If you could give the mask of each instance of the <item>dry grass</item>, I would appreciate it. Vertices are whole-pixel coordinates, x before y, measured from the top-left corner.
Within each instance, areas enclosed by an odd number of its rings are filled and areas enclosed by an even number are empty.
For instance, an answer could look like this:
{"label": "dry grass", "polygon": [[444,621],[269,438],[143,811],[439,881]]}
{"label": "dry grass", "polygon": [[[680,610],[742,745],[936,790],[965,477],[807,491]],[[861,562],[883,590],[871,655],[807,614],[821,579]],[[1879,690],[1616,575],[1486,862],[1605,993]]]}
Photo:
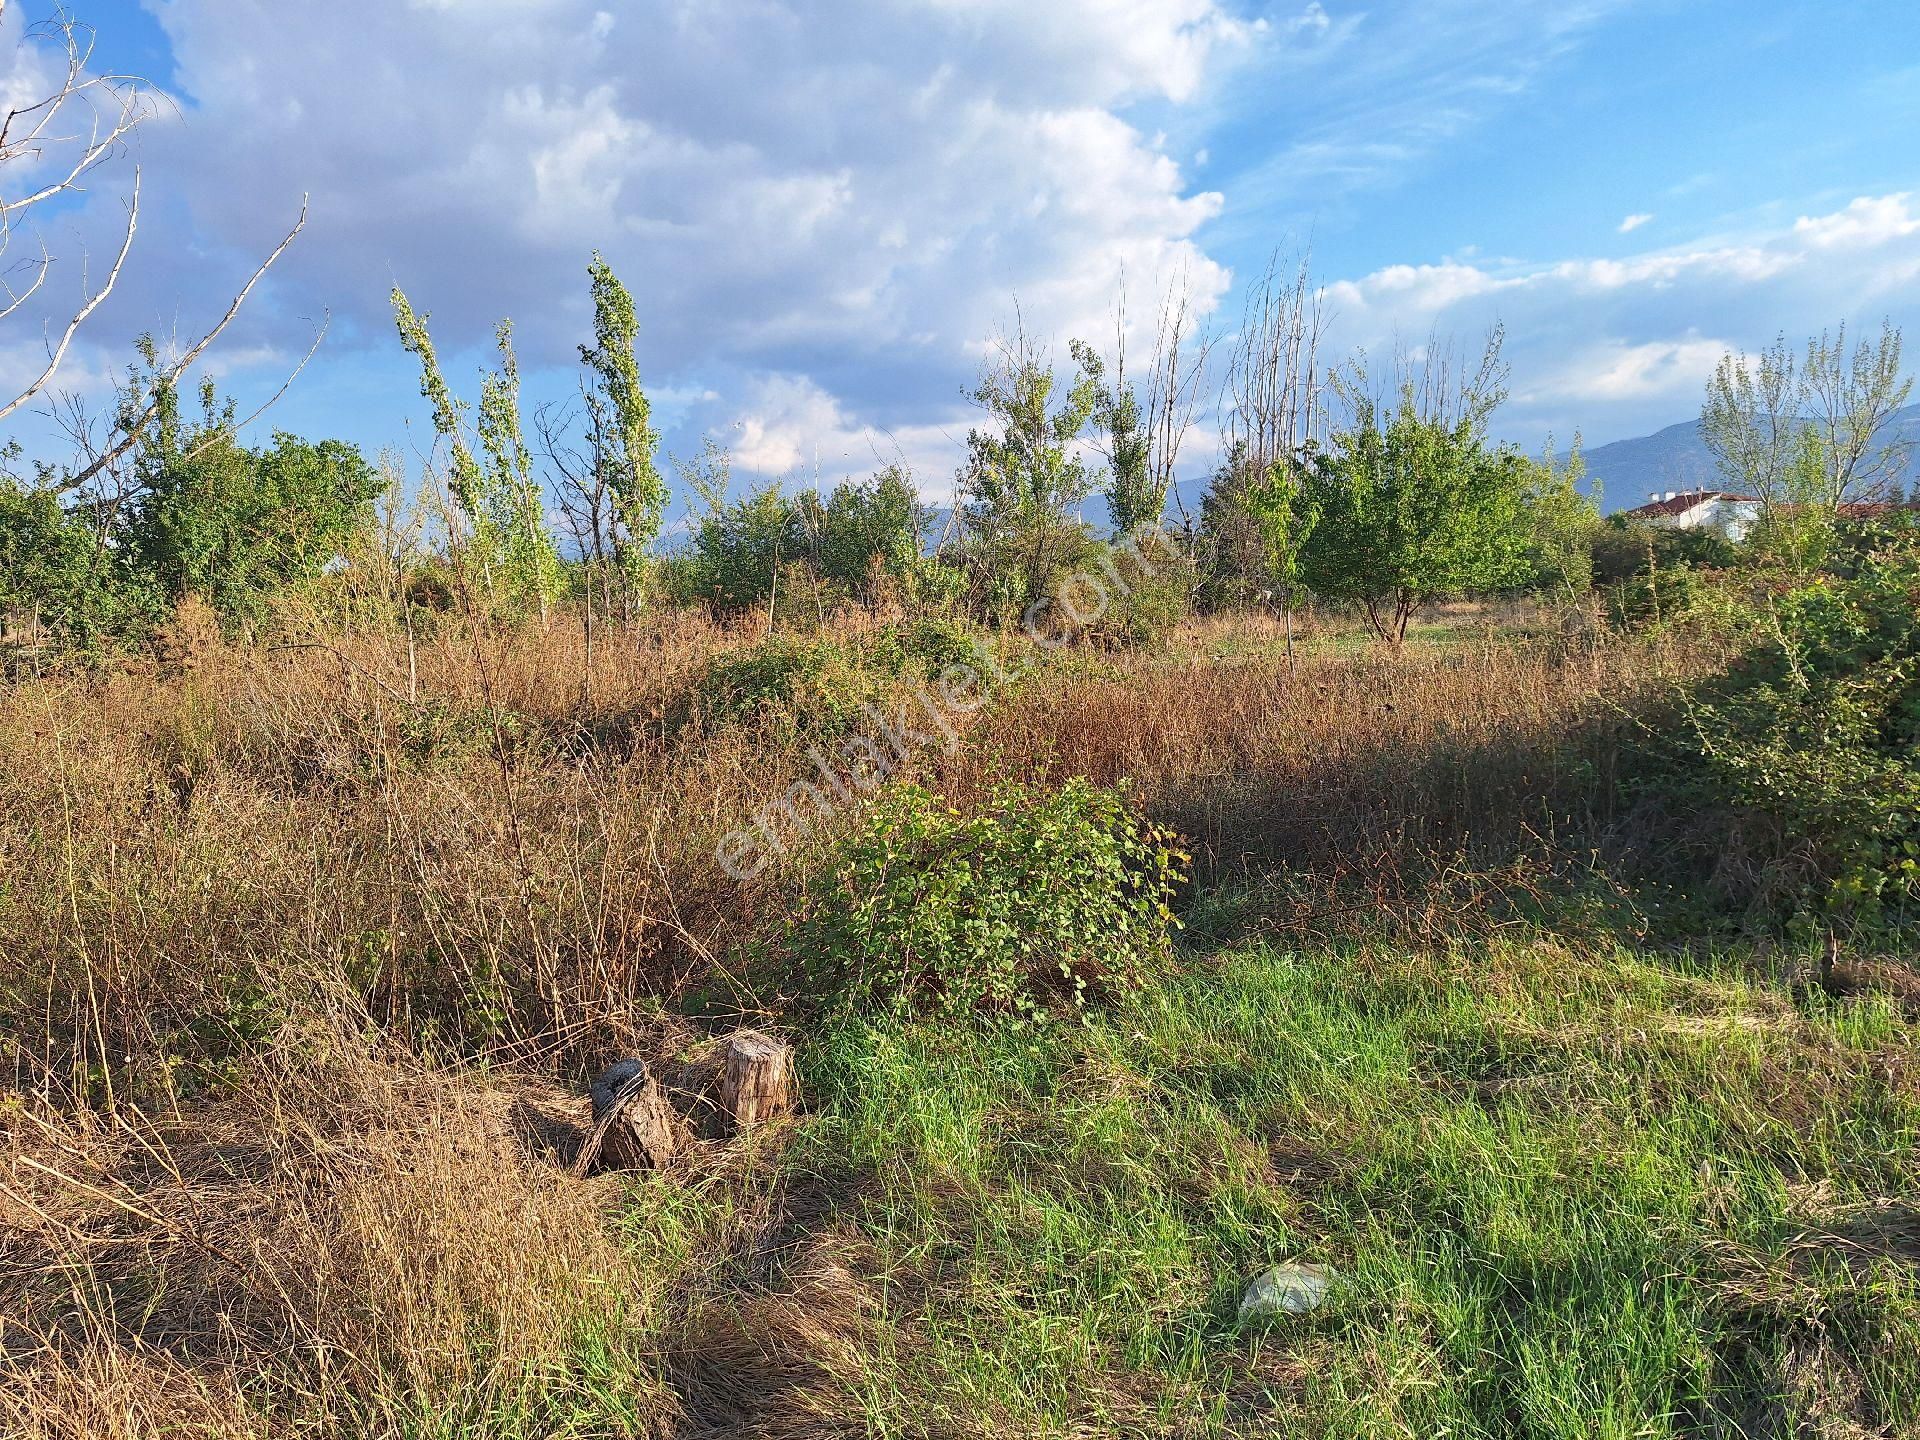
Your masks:
{"label": "dry grass", "polygon": [[[917,1362],[857,1234],[797,1222],[804,1205],[754,1151],[711,1157],[700,1175],[657,1187],[573,1179],[556,1160],[578,1115],[577,1078],[620,1052],[658,1053],[686,1008],[760,1018],[776,1000],[740,959],[783,916],[805,849],[750,883],[725,875],[713,846],[806,772],[804,754],[763,727],[683,722],[688,694],[715,657],[761,638],[672,615],[586,643],[574,627],[330,635],[290,649],[233,649],[202,633],[154,665],[0,687],[0,1038],[11,1075],[0,1235],[0,1430],[29,1436],[859,1433]],[[1195,627],[1154,652],[1055,656],[972,721],[956,754],[927,748],[905,770],[962,798],[1010,770],[1130,780],[1148,807],[1196,837],[1211,875],[1275,867],[1407,894],[1415,858],[1495,864],[1596,836],[1623,720],[1611,702],[1648,693],[1685,658],[1639,647],[1600,652],[1494,639],[1401,655],[1283,659],[1276,630],[1260,625]],[[1138,1375],[1134,1407],[1143,1417],[1160,1401]],[[1196,1407],[1211,1381],[1186,1377]]]}
{"label": "dry grass", "polygon": [[[62,1115],[21,1107],[9,1127],[4,1296],[12,1385],[0,1389],[19,1416],[63,1417],[76,1434],[131,1394],[153,1409],[205,1414],[206,1433],[256,1433],[259,1417],[232,1402],[243,1392],[272,1417],[359,1434],[375,1418],[397,1433],[420,1415],[507,1403],[528,1386],[566,1372],[584,1334],[645,1330],[664,1304],[659,1275],[641,1273],[606,1225],[618,1183],[579,1181],[566,1173],[563,1134],[582,1119],[580,1103],[550,1081],[481,1079],[377,1053],[348,1039],[320,1037],[297,1049],[283,1039],[215,1099],[160,1118],[130,1110]],[[123,1419],[124,1434],[157,1433],[134,1407]]]}
{"label": "dry grass", "polygon": [[[337,636],[291,651],[203,647],[179,674],[138,671],[28,683],[0,691],[0,1005],[40,1019],[8,1042],[17,1085],[111,1100],[119,1087],[170,1095],[174,1066],[241,1054],[288,1015],[363,1004],[381,1024],[465,1050],[579,1064],[629,1046],[692,988],[747,1015],[765,1007],[729,958],[778,919],[804,847],[751,883],[729,878],[713,856],[716,842],[809,773],[801,748],[740,725],[672,727],[689,688],[716,654],[754,639],[672,616],[652,628],[598,637],[592,661],[572,627],[473,633],[454,627],[415,644],[387,635]],[[1489,642],[1473,651],[1305,661],[1295,673],[1256,627],[1252,654],[1215,662],[1216,629],[1156,654],[1056,658],[975,719],[957,755],[928,746],[906,768],[960,797],[1010,769],[1131,779],[1150,808],[1189,832],[1214,870],[1278,863],[1389,884],[1414,856],[1510,857],[1526,842],[1586,844],[1600,825],[1622,723],[1608,702],[1645,691],[1674,661],[1638,648],[1570,659],[1542,647]]]}

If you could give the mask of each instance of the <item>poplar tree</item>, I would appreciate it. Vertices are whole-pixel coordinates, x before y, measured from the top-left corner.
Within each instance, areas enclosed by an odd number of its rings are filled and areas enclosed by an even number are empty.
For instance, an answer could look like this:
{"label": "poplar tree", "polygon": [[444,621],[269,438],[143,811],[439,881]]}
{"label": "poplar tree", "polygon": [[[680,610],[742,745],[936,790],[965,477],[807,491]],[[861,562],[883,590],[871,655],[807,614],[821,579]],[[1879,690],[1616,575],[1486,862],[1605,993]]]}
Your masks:
{"label": "poplar tree", "polygon": [[594,311],[594,344],[580,347],[581,361],[593,372],[594,382],[586,393],[590,428],[602,440],[597,462],[603,466],[615,513],[613,543],[616,564],[634,589],[643,575],[646,549],[656,540],[662,527],[669,492],[655,460],[659,436],[650,423],[650,405],[641,384],[635,348],[639,325],[632,297],[597,251],[588,267]]}
{"label": "poplar tree", "polygon": [[524,440],[519,411],[519,379],[510,322],[502,322],[495,333],[502,369],[483,375],[478,419],[479,457],[467,442],[463,420],[471,406],[453,394],[443,375],[426,323],[428,316],[416,313],[398,286],[391,297],[402,346],[419,360],[422,372],[421,395],[430,403],[435,431],[449,446],[449,484],[455,502],[472,527],[471,542],[490,596],[505,590],[517,598],[533,598],[543,610],[561,591],[563,576],[558,554],[544,518],[541,493]]}

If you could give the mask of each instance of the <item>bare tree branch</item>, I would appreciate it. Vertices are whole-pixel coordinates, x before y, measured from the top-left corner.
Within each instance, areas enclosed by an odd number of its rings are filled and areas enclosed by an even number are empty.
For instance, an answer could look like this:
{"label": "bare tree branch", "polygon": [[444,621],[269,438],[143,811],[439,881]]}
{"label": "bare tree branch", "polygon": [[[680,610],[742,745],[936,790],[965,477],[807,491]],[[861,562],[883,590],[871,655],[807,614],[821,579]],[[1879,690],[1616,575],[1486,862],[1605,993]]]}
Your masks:
{"label": "bare tree branch", "polygon": [[128,204],[128,217],[124,236],[117,255],[102,287],[88,298],[69,321],[57,345],[52,350],[46,368],[27,388],[12,400],[0,406],[0,420],[11,414],[41,390],[53,376],[63,361],[78,330],[113,290],[132,246],[137,227],[140,189],[139,173],[136,169],[133,192]]}
{"label": "bare tree branch", "polygon": [[[323,313],[323,319],[308,350],[275,392],[269,398],[247,415],[233,424],[230,431],[238,432],[255,421],[283,397],[307,366],[320,347],[330,327],[330,312]],[[213,442],[214,437],[210,437],[186,456],[189,461],[200,456]]]}
{"label": "bare tree branch", "polygon": [[241,288],[220,320],[163,371],[151,388],[146,404],[126,425],[120,438],[86,466],[64,478],[55,488],[57,492],[70,491],[89,481],[132,449],[159,409],[163,392],[180,378],[231,323],[252,291],[302,231],[307,220],[308,200],[304,195],[299,216],[293,227]]}

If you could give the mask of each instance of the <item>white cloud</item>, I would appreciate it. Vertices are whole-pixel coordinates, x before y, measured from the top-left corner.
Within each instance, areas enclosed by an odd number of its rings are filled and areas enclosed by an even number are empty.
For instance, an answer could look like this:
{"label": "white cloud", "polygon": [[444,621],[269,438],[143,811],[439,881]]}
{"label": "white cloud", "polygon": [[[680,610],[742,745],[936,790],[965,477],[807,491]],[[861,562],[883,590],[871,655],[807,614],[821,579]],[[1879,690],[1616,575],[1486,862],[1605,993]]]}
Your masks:
{"label": "white cloud", "polygon": [[1655,341],[1633,344],[1615,340],[1600,344],[1583,353],[1547,382],[1544,393],[1563,400],[1608,402],[1666,397],[1678,393],[1698,393],[1724,354],[1738,347],[1721,340],[1690,338],[1673,341]]}
{"label": "white cloud", "polygon": [[1655,217],[1651,212],[1638,212],[1625,216],[1616,228],[1619,234],[1629,234],[1651,222]]}
{"label": "white cloud", "polygon": [[849,415],[843,403],[806,376],[768,372],[748,379],[744,402],[720,431],[738,470],[766,478],[806,482],[828,488],[848,476],[868,474],[887,465],[902,463],[911,473],[924,496],[943,501],[951,498],[954,458],[975,415],[954,405],[948,419],[887,428]]}
{"label": "white cloud", "polygon": [[[1499,320],[1506,327],[1516,395],[1502,422],[1525,438],[1583,427],[1591,438],[1640,433],[1697,412],[1703,383],[1722,353],[1763,344],[1779,331],[1810,334],[1843,319],[1877,322],[1882,314],[1920,326],[1913,285],[1920,276],[1920,223],[1904,194],[1856,199],[1839,210],[1774,229],[1614,258],[1576,258],[1544,263],[1486,262],[1458,258],[1427,265],[1398,264],[1326,287],[1336,345],[1376,349],[1438,331],[1469,335]],[[1847,264],[1832,264],[1833,251],[1846,250]]]}
{"label": "white cloud", "polygon": [[1912,196],[1905,192],[1878,197],[1858,197],[1840,212],[1823,216],[1798,218],[1794,227],[1794,234],[1816,249],[1868,249],[1920,233],[1920,216],[1915,215],[1909,205]]}
{"label": "white cloud", "polygon": [[904,424],[951,403],[979,340],[1018,303],[1037,332],[1103,334],[1120,273],[1137,295],[1183,272],[1204,311],[1231,279],[1198,238],[1223,205],[1123,113],[1138,100],[1181,103],[1199,94],[1212,68],[1248,51],[1260,32],[1220,0],[939,0],[816,5],[803,0],[666,0],[643,24],[599,0],[337,0],[292,8],[269,0],[174,0],[154,12],[173,44],[183,121],[147,138],[148,182],[185,205],[151,221],[154,264],[128,279],[126,309],[158,314],[207,287],[208,252],[260,255],[310,190],[310,227],[274,278],[278,306],[249,307],[242,329],[287,330],[282,317],[335,311],[335,346],[387,342],[386,291],[397,282],[428,312],[444,351],[482,344],[499,316],[515,317],[527,369],[567,361],[586,327],[585,260],[598,247],[637,295],[644,373],[664,384],[695,374],[810,373],[876,420]]}
{"label": "white cloud", "polygon": [[1331,30],[1333,22],[1321,0],[1313,0],[1303,11],[1284,23],[1284,27],[1289,33],[1322,36]]}
{"label": "white cloud", "polygon": [[1449,261],[1430,265],[1397,264],[1380,269],[1356,281],[1337,281],[1327,287],[1327,301],[1336,312],[1350,310],[1373,312],[1389,310],[1402,322],[1431,316],[1467,299],[1526,282],[1521,279],[1502,279],[1480,267],[1466,263]]}
{"label": "white cloud", "polygon": [[1767,279],[1801,262],[1803,255],[1793,250],[1761,246],[1727,246],[1704,249],[1659,251],[1619,260],[1605,259],[1566,261],[1554,267],[1553,273],[1560,278],[1595,290],[1645,286],[1666,287],[1685,277],[1727,277],[1748,282]]}

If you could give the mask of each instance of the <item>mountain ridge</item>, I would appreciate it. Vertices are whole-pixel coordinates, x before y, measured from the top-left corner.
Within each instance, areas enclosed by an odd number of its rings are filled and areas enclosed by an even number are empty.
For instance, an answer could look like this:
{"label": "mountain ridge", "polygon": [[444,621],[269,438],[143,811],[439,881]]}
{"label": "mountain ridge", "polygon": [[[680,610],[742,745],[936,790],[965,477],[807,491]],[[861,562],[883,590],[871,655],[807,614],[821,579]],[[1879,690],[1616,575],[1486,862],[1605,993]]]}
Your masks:
{"label": "mountain ridge", "polygon": [[[1611,442],[1583,453],[1589,485],[1599,485],[1602,509],[1609,513],[1646,504],[1652,495],[1701,489],[1720,490],[1728,486],[1702,436],[1699,420],[1679,422],[1646,435]],[[1882,432],[1881,451],[1888,444],[1906,443],[1910,447],[1906,463],[1895,477],[1908,490],[1920,481],[1920,402],[1893,412]]]}

